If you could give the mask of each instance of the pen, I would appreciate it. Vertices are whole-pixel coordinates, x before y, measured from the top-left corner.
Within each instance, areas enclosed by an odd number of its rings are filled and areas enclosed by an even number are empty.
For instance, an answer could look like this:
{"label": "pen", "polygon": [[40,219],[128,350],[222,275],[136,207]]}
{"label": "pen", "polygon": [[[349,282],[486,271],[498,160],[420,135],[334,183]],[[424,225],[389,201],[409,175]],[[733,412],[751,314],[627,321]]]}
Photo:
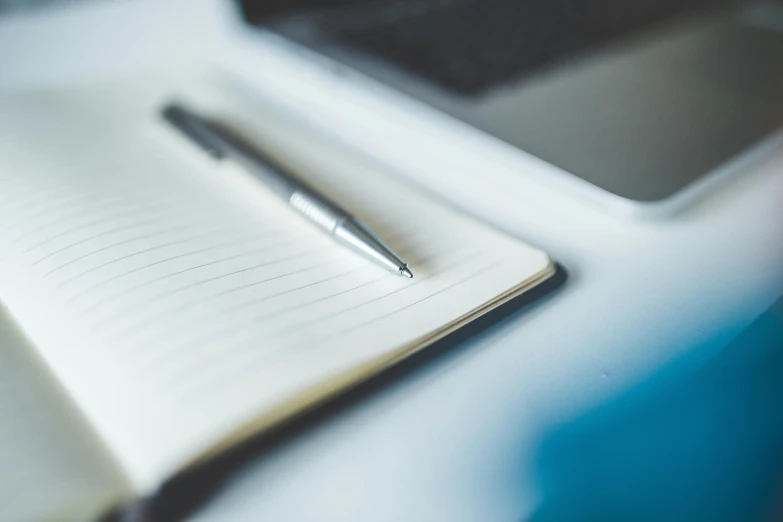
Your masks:
{"label": "pen", "polygon": [[234,161],[252,174],[294,209],[338,242],[379,265],[404,277],[413,278],[412,273],[405,262],[387,245],[357,218],[266,157],[229,129],[218,122],[201,117],[177,102],[166,105],[161,111],[163,118],[218,161]]}

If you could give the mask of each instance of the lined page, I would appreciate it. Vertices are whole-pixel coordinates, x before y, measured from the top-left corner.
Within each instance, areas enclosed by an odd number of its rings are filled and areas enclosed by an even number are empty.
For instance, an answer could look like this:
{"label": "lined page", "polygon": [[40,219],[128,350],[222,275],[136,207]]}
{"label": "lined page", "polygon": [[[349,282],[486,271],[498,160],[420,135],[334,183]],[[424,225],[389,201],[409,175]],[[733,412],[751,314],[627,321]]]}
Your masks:
{"label": "lined page", "polygon": [[0,290],[44,355],[120,460],[139,489],[146,490],[199,455],[313,389],[382,358],[412,350],[427,339],[513,289],[535,282],[551,272],[551,263],[544,253],[497,233],[422,194],[367,161],[335,154],[334,147],[270,107],[239,107],[206,89],[185,91],[200,109],[213,112],[247,132],[303,177],[365,221],[407,261],[414,274],[412,281],[384,271],[336,243],[301,219],[244,172],[216,164],[162,123],[155,113],[170,91],[151,81],[144,87],[119,86],[19,96],[0,103],[0,250],[14,267],[0,283]]}

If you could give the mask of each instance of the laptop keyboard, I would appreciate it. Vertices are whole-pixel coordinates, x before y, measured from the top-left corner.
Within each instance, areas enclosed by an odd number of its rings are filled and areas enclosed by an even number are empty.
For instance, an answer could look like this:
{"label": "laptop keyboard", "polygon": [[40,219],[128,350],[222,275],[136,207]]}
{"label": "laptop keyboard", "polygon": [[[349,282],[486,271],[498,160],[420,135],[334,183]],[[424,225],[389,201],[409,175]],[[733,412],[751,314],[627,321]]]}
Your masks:
{"label": "laptop keyboard", "polygon": [[564,60],[703,5],[715,5],[715,0],[367,0],[336,0],[329,6],[329,0],[309,1],[307,14],[322,37],[391,63],[457,94],[474,95],[521,78],[547,66]]}

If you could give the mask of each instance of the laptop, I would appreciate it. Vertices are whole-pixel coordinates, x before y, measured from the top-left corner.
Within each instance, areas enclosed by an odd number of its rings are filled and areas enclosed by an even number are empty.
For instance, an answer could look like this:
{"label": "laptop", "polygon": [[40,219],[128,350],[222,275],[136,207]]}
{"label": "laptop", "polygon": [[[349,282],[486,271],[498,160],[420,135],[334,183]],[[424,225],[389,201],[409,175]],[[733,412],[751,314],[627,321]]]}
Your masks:
{"label": "laptop", "polygon": [[[544,163],[552,174],[536,180],[628,215],[659,217],[676,212],[743,170],[744,166],[778,141],[783,115],[783,4],[728,0],[393,0],[241,0],[241,12],[256,31],[311,52],[297,53],[298,59],[326,64],[320,71],[368,92],[377,83],[402,96],[419,102],[486,142]],[[525,168],[518,168],[518,177],[528,176]]]}

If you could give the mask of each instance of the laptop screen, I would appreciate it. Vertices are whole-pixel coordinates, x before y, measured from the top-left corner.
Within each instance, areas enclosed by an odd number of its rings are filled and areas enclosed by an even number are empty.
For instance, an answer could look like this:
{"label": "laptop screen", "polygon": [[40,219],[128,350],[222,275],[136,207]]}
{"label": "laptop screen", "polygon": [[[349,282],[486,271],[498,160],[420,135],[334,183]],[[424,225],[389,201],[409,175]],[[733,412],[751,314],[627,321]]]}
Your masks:
{"label": "laptop screen", "polygon": [[251,23],[268,27],[309,46],[336,46],[389,64],[454,94],[468,96],[477,95],[563,61],[611,44],[617,40],[688,14],[735,4],[736,0],[370,0],[241,0],[243,12]]}

